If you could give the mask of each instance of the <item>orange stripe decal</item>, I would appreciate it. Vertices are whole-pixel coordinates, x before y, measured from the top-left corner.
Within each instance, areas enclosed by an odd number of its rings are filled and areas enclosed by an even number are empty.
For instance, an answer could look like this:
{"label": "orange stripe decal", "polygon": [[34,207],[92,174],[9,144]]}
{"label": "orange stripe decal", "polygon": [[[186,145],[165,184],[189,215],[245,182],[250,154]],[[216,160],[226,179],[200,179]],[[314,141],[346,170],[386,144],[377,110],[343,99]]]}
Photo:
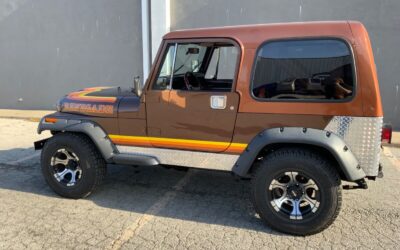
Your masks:
{"label": "orange stripe decal", "polygon": [[163,138],[157,137],[135,136],[113,135],[109,135],[109,136],[113,143],[120,145],[133,146],[141,146],[169,148],[180,149],[188,149],[202,151],[222,151],[231,153],[235,153],[240,154],[248,145],[243,143],[220,142],[214,141],[192,140],[185,139]]}
{"label": "orange stripe decal", "polygon": [[106,89],[111,88],[109,87],[95,87],[91,88],[86,88],[80,91],[75,92],[71,93],[66,97],[71,100],[88,101],[94,101],[103,102],[114,103],[117,99],[116,97],[112,97],[92,96],[87,96],[88,94]]}

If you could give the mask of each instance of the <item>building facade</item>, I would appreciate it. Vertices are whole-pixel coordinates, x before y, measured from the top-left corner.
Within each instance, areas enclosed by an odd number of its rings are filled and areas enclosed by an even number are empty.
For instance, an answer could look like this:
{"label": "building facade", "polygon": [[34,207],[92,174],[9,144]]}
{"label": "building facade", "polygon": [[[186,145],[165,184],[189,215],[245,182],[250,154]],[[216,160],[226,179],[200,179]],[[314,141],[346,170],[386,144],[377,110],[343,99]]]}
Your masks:
{"label": "building facade", "polygon": [[39,109],[51,109],[59,98],[68,92],[89,86],[108,85],[131,86],[135,75],[145,78],[163,34],[171,30],[217,26],[263,23],[323,20],[358,20],[365,24],[371,37],[380,84],[386,122],[392,123],[395,128],[400,129],[400,81],[396,74],[400,67],[400,51],[397,47],[400,43],[400,0],[338,0],[334,1],[322,0],[201,0],[98,0],[94,1],[46,0],[5,0],[0,3],[0,108]]}

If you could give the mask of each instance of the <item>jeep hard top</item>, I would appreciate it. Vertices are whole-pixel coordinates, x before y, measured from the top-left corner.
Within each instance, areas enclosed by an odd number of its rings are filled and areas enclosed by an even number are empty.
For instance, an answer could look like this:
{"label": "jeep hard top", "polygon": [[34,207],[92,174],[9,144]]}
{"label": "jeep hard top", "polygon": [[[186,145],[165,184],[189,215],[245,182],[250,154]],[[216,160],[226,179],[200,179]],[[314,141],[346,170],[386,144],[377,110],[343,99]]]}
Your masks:
{"label": "jeep hard top", "polygon": [[301,235],[317,233],[328,227],[338,215],[341,204],[342,181],[354,182],[353,188],[367,188],[366,179],[374,179],[381,174],[379,163],[381,126],[383,114],[374,59],[367,31],[361,23],[353,21],[337,21],[255,25],[176,31],[165,35],[147,81],[142,87],[137,78],[134,88],[108,87],[92,87],[68,94],[59,101],[56,113],[44,117],[39,124],[38,133],[48,129],[53,134],[52,138],[34,143],[36,149],[42,149],[41,165],[43,174],[50,187],[61,196],[72,198],[87,197],[105,176],[107,164],[153,166],[158,165],[229,171],[240,177],[252,180],[252,200],[255,210],[268,225],[283,232]]}

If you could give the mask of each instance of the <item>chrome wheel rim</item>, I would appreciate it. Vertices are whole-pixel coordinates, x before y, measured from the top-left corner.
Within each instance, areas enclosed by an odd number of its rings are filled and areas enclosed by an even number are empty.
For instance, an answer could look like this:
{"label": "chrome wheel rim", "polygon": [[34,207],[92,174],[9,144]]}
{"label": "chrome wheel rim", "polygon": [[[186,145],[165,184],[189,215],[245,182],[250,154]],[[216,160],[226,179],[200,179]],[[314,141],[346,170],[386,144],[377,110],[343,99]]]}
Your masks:
{"label": "chrome wheel rim", "polygon": [[270,203],[276,212],[287,217],[292,220],[302,220],[316,213],[320,206],[320,189],[314,180],[302,173],[291,171],[293,172],[284,172],[272,180],[268,188],[270,199],[271,197]]}
{"label": "chrome wheel rim", "polygon": [[75,153],[69,150],[63,148],[58,150],[54,154],[51,159],[50,165],[53,171],[53,175],[56,181],[64,185],[69,187],[74,186],[81,180],[82,176],[82,168],[81,170],[79,159]]}

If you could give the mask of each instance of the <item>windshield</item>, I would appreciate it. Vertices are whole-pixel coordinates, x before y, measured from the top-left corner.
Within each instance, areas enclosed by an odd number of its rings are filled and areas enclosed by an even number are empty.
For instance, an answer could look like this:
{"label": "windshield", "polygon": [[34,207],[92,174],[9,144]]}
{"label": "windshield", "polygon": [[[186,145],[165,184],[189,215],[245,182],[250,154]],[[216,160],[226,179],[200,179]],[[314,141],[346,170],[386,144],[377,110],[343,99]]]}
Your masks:
{"label": "windshield", "polygon": [[176,61],[175,59],[174,75],[179,75],[184,74],[187,72],[198,72],[200,67],[202,64],[207,48],[208,47],[197,44],[179,44],[177,48]]}

